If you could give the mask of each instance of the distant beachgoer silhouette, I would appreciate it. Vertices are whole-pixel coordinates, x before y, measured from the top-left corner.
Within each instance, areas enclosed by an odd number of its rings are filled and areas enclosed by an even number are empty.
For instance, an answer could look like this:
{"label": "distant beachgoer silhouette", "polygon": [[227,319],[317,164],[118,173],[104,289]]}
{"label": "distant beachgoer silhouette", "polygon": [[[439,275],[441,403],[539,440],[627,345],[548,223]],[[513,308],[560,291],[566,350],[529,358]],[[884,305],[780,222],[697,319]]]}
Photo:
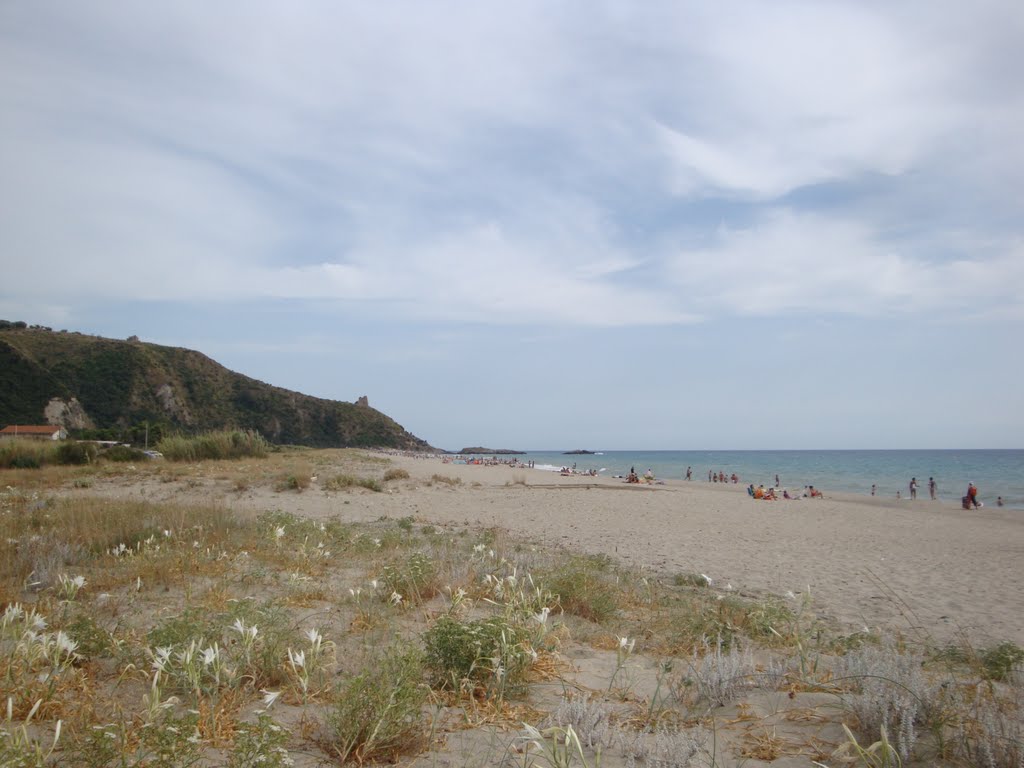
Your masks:
{"label": "distant beachgoer silhouette", "polygon": [[916,499],[917,493],[917,484],[916,477],[911,479],[909,486],[910,496],[911,500]]}
{"label": "distant beachgoer silhouette", "polygon": [[930,476],[928,485],[929,489],[930,497],[932,500],[936,500],[937,484],[932,476],[931,478]]}

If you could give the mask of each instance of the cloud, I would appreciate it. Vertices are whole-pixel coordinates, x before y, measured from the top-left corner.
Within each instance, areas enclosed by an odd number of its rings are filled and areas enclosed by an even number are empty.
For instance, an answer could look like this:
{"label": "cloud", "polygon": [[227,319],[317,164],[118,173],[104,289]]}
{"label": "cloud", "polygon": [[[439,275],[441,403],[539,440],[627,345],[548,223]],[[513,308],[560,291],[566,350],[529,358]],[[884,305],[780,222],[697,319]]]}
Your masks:
{"label": "cloud", "polygon": [[296,3],[283,10],[273,2],[149,8],[122,2],[86,10],[45,3],[5,7],[0,28],[0,203],[5,277],[0,300],[70,306],[80,300],[242,301],[260,297],[336,302],[355,311],[458,322],[592,326],[685,324],[707,317],[788,312],[932,312],[944,306],[970,306],[957,283],[1017,307],[1005,286],[1019,277],[1023,168],[1018,132],[1024,112],[1008,63],[1024,63],[1012,43],[1021,23],[1011,4],[985,3],[979,11],[954,4],[788,3],[652,3],[642,6],[522,3],[513,5]]}
{"label": "cloud", "polygon": [[920,255],[921,242],[888,240],[861,220],[781,209],[770,209],[748,228],[721,228],[709,247],[679,251],[671,261],[671,277],[685,294],[695,297],[694,310],[710,314],[775,315],[798,313],[845,314],[866,316],[957,311],[975,317],[995,307],[1022,307],[1017,286],[1024,284],[1024,248],[1020,242],[1008,251],[986,257],[937,260]]}
{"label": "cloud", "polygon": [[785,2],[780,4],[735,3],[733,13],[702,13],[688,39],[695,72],[681,90],[692,99],[692,108],[655,123],[655,136],[671,167],[671,191],[681,195],[738,195],[757,200],[776,198],[800,187],[868,173],[898,175],[927,160],[941,145],[944,136],[963,127],[964,116],[959,94],[949,89],[963,63],[963,52],[947,45],[936,51],[935,41],[922,32],[921,27],[871,4]]}

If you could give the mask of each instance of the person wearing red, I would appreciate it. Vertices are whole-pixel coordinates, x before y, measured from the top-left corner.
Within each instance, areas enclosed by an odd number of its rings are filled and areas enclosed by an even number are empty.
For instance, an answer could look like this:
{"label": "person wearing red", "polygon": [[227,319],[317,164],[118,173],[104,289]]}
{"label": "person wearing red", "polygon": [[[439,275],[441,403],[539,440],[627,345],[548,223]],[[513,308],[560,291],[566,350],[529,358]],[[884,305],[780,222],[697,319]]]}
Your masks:
{"label": "person wearing red", "polygon": [[967,493],[967,497],[969,504],[975,508],[979,508],[980,504],[977,497],[978,490],[974,483],[970,481]]}

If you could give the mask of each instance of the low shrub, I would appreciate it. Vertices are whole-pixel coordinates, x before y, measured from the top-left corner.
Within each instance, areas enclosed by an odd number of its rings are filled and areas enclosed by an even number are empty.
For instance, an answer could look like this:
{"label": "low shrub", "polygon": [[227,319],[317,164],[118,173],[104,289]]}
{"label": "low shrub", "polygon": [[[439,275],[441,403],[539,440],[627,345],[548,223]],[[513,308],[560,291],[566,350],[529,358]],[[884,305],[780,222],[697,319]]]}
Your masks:
{"label": "low shrub", "polygon": [[388,595],[397,594],[406,602],[417,605],[435,596],[440,591],[434,562],[429,556],[421,552],[415,552],[404,562],[386,565],[382,568],[382,578],[388,590]]}
{"label": "low shrub", "polygon": [[384,473],[383,480],[385,482],[410,478],[410,474],[407,470],[400,468],[393,468],[388,470]]}
{"label": "low shrub", "polygon": [[311,482],[311,477],[309,473],[295,472],[280,476],[274,486],[276,491],[286,491],[291,490],[301,492],[310,486]]}
{"label": "low shrub", "polygon": [[149,460],[149,456],[141,450],[127,446],[121,445],[116,445],[107,449],[99,455],[106,460],[117,462],[140,462]]}
{"label": "low shrub", "polygon": [[157,450],[161,452],[165,458],[171,461],[187,461],[191,462],[203,460],[236,459],[247,457],[260,458],[266,457],[269,451],[269,443],[255,430],[230,430],[228,431],[211,432],[193,436],[175,436],[163,438],[157,446]]}
{"label": "low shrub", "polygon": [[502,616],[497,616],[469,621],[461,621],[451,616],[441,616],[425,634],[426,666],[431,675],[432,685],[441,689],[460,691],[468,684],[475,691],[482,691],[490,698],[502,698],[507,694],[515,694],[522,690],[533,659],[527,630]]}
{"label": "low shrub", "polygon": [[0,469],[37,469],[46,464],[57,463],[56,458],[57,446],[50,442],[36,441],[24,439],[1,439],[0,444]]}
{"label": "low shrub", "polygon": [[615,615],[618,609],[617,594],[610,568],[610,561],[606,558],[594,556],[573,556],[564,565],[545,575],[542,580],[546,588],[558,597],[563,611],[599,624]]}
{"label": "low shrub", "polygon": [[461,478],[437,474],[436,473],[432,475],[431,480],[434,483],[439,483],[451,486],[461,485],[462,481]]}
{"label": "low shrub", "polygon": [[347,474],[340,474],[332,478],[330,478],[324,483],[324,487],[329,490],[340,490],[353,487],[362,487],[375,492],[381,492],[383,488],[380,481],[375,478],[369,477],[363,477]]}
{"label": "low shrub", "polygon": [[335,693],[335,703],[328,715],[325,729],[320,738],[320,745],[342,763],[352,760],[361,764],[372,761],[394,762],[399,755],[417,749],[425,737],[422,709],[430,690],[423,684],[423,656],[415,647],[395,645],[387,649],[381,657],[373,659],[361,671],[340,684]]}
{"label": "low shrub", "polygon": [[978,655],[986,678],[990,680],[1005,681],[1010,679],[1015,670],[1021,670],[1024,663],[1024,649],[1012,642],[1007,641],[995,646],[982,650]]}
{"label": "low shrub", "polygon": [[56,458],[58,463],[70,465],[82,465],[91,463],[96,459],[98,452],[96,444],[70,441],[59,443],[56,450]]}

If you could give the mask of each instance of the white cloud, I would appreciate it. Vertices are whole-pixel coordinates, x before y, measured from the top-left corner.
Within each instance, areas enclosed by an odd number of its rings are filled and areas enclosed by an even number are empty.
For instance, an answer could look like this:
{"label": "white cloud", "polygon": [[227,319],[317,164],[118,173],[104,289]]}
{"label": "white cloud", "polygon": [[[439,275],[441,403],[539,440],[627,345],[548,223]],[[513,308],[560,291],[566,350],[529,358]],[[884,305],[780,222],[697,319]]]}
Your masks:
{"label": "white cloud", "polygon": [[[637,7],[521,3],[513,6],[319,3],[147,7],[113,3],[89,10],[42,4],[5,7],[0,42],[1,257],[8,269],[0,296],[39,297],[70,307],[80,297],[215,301],[265,297],[362,303],[402,315],[490,323],[557,322],[571,325],[676,324],[722,313],[931,311],[944,303],[967,304],[954,287],[965,283],[1014,306],[1006,286],[1019,276],[1022,150],[1016,138],[1024,111],[1013,78],[996,65],[1012,53],[1012,4],[988,3],[981,12],[951,4],[751,3],[652,3]],[[829,181],[844,192],[877,174],[884,202],[853,200],[839,215],[777,198]],[[945,212],[959,207],[959,195],[979,202],[946,238]],[[711,242],[705,247],[666,254],[665,243]],[[699,203],[722,200],[723,209],[708,214]]]}
{"label": "white cloud", "polygon": [[872,4],[732,3],[733,13],[703,13],[688,38],[694,71],[680,88],[691,99],[690,106],[670,121],[658,120],[654,132],[671,166],[670,185],[678,195],[726,194],[762,199],[778,197],[800,187],[866,173],[901,174],[934,152],[948,133],[963,127],[962,109],[948,85],[963,62],[955,50],[935,51],[933,41],[923,37],[916,27]]}
{"label": "white cloud", "polygon": [[865,222],[774,208],[746,228],[722,228],[709,247],[681,251],[670,262],[673,279],[687,295],[695,297],[694,308],[709,314],[776,315],[798,312],[827,314],[838,313],[868,316],[917,312],[960,312],[972,317],[998,307],[1022,306],[1018,287],[1024,284],[1024,249],[1018,244],[1008,252],[985,258],[930,259],[920,255],[921,242],[887,242]]}

